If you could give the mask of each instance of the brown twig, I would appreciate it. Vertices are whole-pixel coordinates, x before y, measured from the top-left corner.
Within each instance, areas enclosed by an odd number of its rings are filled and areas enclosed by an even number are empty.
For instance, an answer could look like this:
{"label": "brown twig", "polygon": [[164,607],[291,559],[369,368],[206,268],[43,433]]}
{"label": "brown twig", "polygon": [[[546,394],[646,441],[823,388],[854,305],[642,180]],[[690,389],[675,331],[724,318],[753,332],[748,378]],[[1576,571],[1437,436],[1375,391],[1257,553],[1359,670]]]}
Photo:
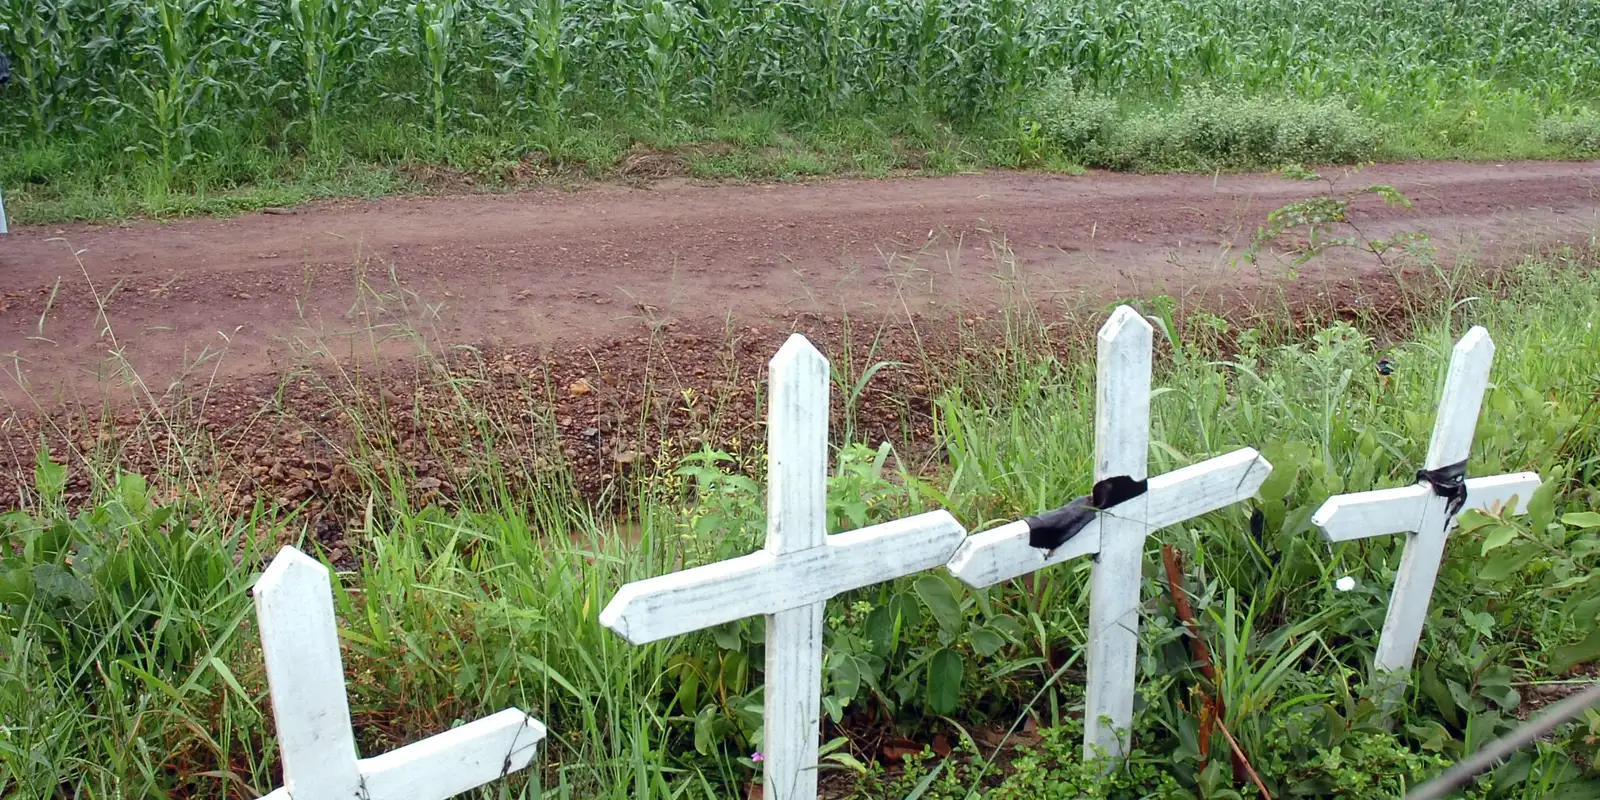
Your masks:
{"label": "brown twig", "polygon": [[[1225,710],[1217,675],[1209,648],[1202,636],[1183,583],[1181,557],[1171,544],[1163,544],[1162,555],[1170,592],[1176,610],[1190,636],[1190,644],[1201,673],[1217,690],[1216,698],[1206,698],[1209,711],[1200,715],[1201,728],[1202,756],[1201,768],[1204,769],[1212,723],[1221,725]],[[1231,755],[1235,783],[1245,780],[1248,765],[1242,753],[1235,749]]]}
{"label": "brown twig", "polygon": [[1180,558],[1173,546],[1169,544],[1162,544],[1162,554],[1170,592],[1175,608],[1190,635],[1191,648],[1202,674],[1215,685],[1217,677],[1208,646],[1201,636],[1195,616],[1189,602],[1183,582]]}
{"label": "brown twig", "polygon": [[1237,760],[1236,763],[1240,763],[1265,800],[1272,800],[1272,796],[1245,756],[1241,748],[1221,719],[1217,718],[1216,723],[1228,741]]}

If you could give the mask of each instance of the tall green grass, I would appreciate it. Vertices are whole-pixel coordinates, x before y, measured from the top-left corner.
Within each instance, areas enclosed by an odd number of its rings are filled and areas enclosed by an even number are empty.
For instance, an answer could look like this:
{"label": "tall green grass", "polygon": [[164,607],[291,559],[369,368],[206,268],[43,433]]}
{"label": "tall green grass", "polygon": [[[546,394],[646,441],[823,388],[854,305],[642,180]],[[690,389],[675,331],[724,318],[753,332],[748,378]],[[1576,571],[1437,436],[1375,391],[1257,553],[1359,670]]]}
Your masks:
{"label": "tall green grass", "polygon": [[[1276,794],[1389,797],[1512,726],[1523,700],[1559,684],[1568,666],[1600,655],[1593,632],[1600,607],[1600,465],[1600,289],[1592,257],[1568,252],[1417,302],[1405,330],[1341,323],[1294,335],[1141,303],[1163,333],[1153,407],[1152,469],[1163,471],[1247,444],[1261,448],[1277,467],[1257,500],[1160,533],[1186,556],[1188,589],[1217,660],[1216,685],[1198,675],[1155,571],[1147,584],[1136,757],[1108,784],[1076,765],[1087,562],[979,593],[932,572],[864,590],[830,603],[825,675],[826,769],[846,773],[862,796],[1063,797],[1110,791],[1177,797],[1247,790],[1215,755],[1204,767],[1193,691],[1214,691],[1225,699],[1227,725]],[[461,411],[460,439],[483,442],[479,473],[447,508],[420,499],[374,423],[354,551],[341,555],[337,596],[353,712],[363,753],[375,753],[512,704],[536,712],[553,732],[536,769],[506,785],[511,796],[721,798],[739,795],[759,770],[761,624],[754,620],[635,649],[603,629],[596,616],[622,583],[752,550],[763,532],[759,446],[707,443],[704,449],[661,449],[629,494],[622,519],[579,498],[568,471],[519,465],[518,437],[549,438],[549,421],[479,399],[468,377],[439,388]],[[64,471],[42,458],[26,507],[0,517],[0,794],[11,796],[252,796],[280,780],[247,590],[278,541],[321,548],[292,516],[222,513],[214,497],[164,501],[139,478],[105,475],[93,503],[77,511],[63,505]],[[974,529],[1057,505],[1089,488],[1093,369],[1085,343],[1051,348],[1048,326],[1098,321],[1045,319],[1018,309],[1004,350],[973,346],[963,362],[915,364],[947,387],[934,412],[944,462],[934,471],[905,468],[890,444],[839,441],[829,489],[830,524],[838,530],[944,505]],[[1362,693],[1401,542],[1383,539],[1329,547],[1309,528],[1309,515],[1329,493],[1408,483],[1423,454],[1450,344],[1472,323],[1491,330],[1499,350],[1473,453],[1474,473],[1538,469],[1547,481],[1526,519],[1465,516],[1442,569],[1411,694],[1399,726],[1383,727]],[[1591,790],[1593,716],[1504,765],[1475,797],[1532,797]],[[959,758],[943,768],[916,758],[903,776],[881,773],[867,732],[886,730],[922,743],[948,736]],[[1025,732],[1028,747],[991,763],[985,730]],[[837,395],[860,397],[873,376],[839,372]],[[1379,334],[1401,338],[1380,348],[1397,367],[1387,380],[1375,371]],[[1357,590],[1333,589],[1348,574]],[[1209,752],[1227,752],[1218,732]]]}
{"label": "tall green grass", "polygon": [[157,210],[162,193],[207,196],[290,180],[304,193],[347,171],[419,160],[491,176],[536,151],[571,166],[611,159],[635,138],[663,147],[719,136],[717,129],[749,112],[772,114],[801,139],[842,119],[861,120],[895,138],[926,139],[930,127],[950,126],[975,138],[996,164],[1041,163],[1018,112],[1047,78],[1066,80],[1077,92],[1161,106],[1200,86],[1267,98],[1339,103],[1393,127],[1387,153],[1579,153],[1587,139],[1537,133],[1543,118],[1590,106],[1600,94],[1600,12],[1583,0],[1425,2],[1331,0],[1308,7],[1287,0],[1124,3],[1093,0],[424,0],[402,4],[362,0],[8,0],[0,5],[0,48],[12,56],[14,84],[0,92],[0,176],[22,213],[54,183],[141,194]]}

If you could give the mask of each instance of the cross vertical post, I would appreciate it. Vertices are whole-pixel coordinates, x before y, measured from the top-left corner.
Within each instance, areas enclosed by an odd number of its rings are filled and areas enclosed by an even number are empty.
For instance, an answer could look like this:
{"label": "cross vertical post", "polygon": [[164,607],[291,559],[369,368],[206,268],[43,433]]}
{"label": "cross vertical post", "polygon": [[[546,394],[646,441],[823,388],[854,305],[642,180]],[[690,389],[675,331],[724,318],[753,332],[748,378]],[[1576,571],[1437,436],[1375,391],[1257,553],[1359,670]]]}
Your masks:
{"label": "cross vertical post", "polygon": [[[1093,760],[1108,754],[1108,766],[1127,754],[1135,689],[1144,546],[1149,533],[1251,498],[1271,472],[1271,464],[1252,448],[1244,448],[1147,479],[1150,417],[1152,327],[1133,309],[1122,305],[1100,329],[1097,340],[1096,437],[1095,493],[1044,516],[1017,521],[968,537],[948,563],[949,570],[962,582],[979,589],[1085,555],[1096,558],[1091,570],[1084,759]],[[1058,524],[1048,518],[1073,510],[1080,525],[1059,542],[1044,547],[1033,542],[1033,535]],[[1121,485],[1121,490],[1139,489],[1094,508],[1101,487]]]}
{"label": "cross vertical post", "polygon": [[[355,796],[362,784],[344,681],[329,574],[323,565],[288,547],[276,557],[253,589],[265,665],[281,754],[286,789],[301,800]],[[304,709],[316,709],[316,713],[306,714]]]}
{"label": "cross vertical post", "polygon": [[792,335],[769,364],[767,540],[762,551],[624,585],[601,613],[600,622],[633,644],[639,645],[753,616],[765,616],[766,637],[763,788],[765,800],[814,800],[817,795],[825,602],[839,594],[943,565],[964,539],[967,531],[946,511],[937,511],[835,535],[827,535],[827,443],[829,371],[826,359],[802,336]]}
{"label": "cross vertical post", "polygon": [[[829,369],[826,360],[804,339],[790,338],[771,361],[769,384],[769,460],[766,550],[777,558],[826,544],[826,488],[829,405]],[[814,797],[817,793],[824,609],[825,600],[767,615],[768,633],[773,642],[766,649],[766,691],[769,701],[764,720],[764,784],[771,800]],[[806,736],[787,735],[794,730],[811,732]]]}
{"label": "cross vertical post", "polygon": [[527,767],[546,732],[542,723],[513,708],[373,758],[358,758],[345,687],[329,573],[323,565],[292,547],[282,549],[253,588],[266,670],[284,770],[284,786],[268,795],[269,800],[444,800]]}
{"label": "cross vertical post", "polygon": [[[1407,534],[1374,662],[1374,675],[1386,711],[1393,711],[1403,696],[1407,676],[1413,664],[1449,533],[1460,510],[1494,511],[1521,502],[1517,512],[1525,511],[1526,501],[1541,483],[1538,474],[1529,472],[1464,480],[1465,502],[1452,510],[1451,501],[1420,478],[1414,486],[1342,495],[1327,499],[1311,519],[1329,541],[1337,542],[1397,533]],[[1468,460],[1494,355],[1494,345],[1485,328],[1475,326],[1454,346],[1423,469],[1433,471],[1462,465]]]}
{"label": "cross vertical post", "polygon": [[[1144,546],[1149,499],[1147,494],[1126,501],[1102,518],[1099,554],[1091,569],[1084,757],[1095,758],[1098,749],[1119,760],[1126,755],[1133,710]],[[1095,482],[1123,475],[1138,482],[1147,479],[1153,328],[1128,306],[1119,307],[1097,335]]]}

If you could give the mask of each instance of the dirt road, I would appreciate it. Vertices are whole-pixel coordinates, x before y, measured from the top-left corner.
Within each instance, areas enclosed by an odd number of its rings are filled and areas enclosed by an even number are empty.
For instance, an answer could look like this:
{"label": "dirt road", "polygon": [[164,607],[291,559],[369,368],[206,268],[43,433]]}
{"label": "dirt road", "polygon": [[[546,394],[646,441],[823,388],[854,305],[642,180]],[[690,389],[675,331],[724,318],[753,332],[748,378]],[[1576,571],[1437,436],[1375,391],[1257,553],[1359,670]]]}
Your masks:
{"label": "dirt road", "polygon": [[[1212,176],[1052,175],[997,173],[946,178],[708,187],[680,184],[327,204],[223,220],[23,228],[0,241],[0,354],[8,354],[3,391],[81,395],[125,362],[157,389],[184,378],[265,374],[316,348],[358,353],[411,351],[419,334],[439,344],[570,345],[629,335],[670,319],[769,318],[803,312],[864,316],[994,305],[1020,285],[1034,298],[1160,291],[1183,294],[1276,281],[1278,265],[1233,269],[1234,255],[1270,210],[1329,190],[1268,175]],[[1414,164],[1375,167],[1339,181],[1338,190],[1375,183],[1392,184],[1416,202],[1410,211],[1362,200],[1355,218],[1369,236],[1420,229],[1453,256],[1587,236],[1600,229],[1600,163]],[[1359,278],[1377,265],[1349,258],[1315,268],[1310,278]]]}

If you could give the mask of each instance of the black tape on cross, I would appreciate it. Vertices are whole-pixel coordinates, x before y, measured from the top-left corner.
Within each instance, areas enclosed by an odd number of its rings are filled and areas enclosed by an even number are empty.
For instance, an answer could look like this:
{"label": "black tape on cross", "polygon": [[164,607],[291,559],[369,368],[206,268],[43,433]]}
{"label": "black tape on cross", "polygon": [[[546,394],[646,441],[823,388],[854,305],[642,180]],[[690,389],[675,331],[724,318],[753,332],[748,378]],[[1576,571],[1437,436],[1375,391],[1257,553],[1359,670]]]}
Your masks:
{"label": "black tape on cross", "polygon": [[1417,481],[1428,483],[1436,496],[1447,499],[1447,515],[1453,518],[1465,505],[1467,498],[1467,489],[1465,482],[1467,459],[1459,462],[1432,470],[1418,470]]}
{"label": "black tape on cross", "polygon": [[1118,505],[1146,493],[1148,488],[1147,480],[1134,480],[1127,476],[1115,476],[1095,483],[1090,495],[1078,497],[1065,506],[1025,520],[1029,528],[1029,543],[1031,547],[1053,551],[1075,536],[1092,521],[1098,512],[1112,509]]}

